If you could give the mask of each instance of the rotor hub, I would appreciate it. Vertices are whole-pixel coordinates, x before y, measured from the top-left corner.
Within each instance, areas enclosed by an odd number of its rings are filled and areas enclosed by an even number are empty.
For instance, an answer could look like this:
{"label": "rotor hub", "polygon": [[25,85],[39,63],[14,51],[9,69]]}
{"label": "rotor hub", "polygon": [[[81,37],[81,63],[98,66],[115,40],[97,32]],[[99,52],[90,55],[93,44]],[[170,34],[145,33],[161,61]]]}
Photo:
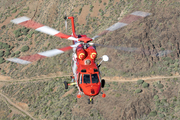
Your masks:
{"label": "rotor hub", "polygon": [[92,41],[92,39],[88,37],[82,37],[77,40],[81,42],[87,43],[91,41]]}

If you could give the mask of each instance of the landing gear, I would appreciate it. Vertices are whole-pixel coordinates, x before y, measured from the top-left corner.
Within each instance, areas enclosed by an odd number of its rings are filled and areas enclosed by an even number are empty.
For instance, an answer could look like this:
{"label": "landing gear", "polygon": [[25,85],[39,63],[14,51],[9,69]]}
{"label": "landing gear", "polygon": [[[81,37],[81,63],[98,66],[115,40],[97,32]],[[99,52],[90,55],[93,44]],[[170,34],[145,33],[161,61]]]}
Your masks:
{"label": "landing gear", "polygon": [[64,83],[65,89],[68,89],[68,84],[65,80]]}
{"label": "landing gear", "polygon": [[92,103],[93,105],[93,97],[90,97],[88,100],[88,104]]}
{"label": "landing gear", "polygon": [[101,81],[101,87],[104,88],[105,84],[105,80],[103,78]]}
{"label": "landing gear", "polygon": [[65,89],[69,89],[68,88],[69,85],[73,86],[76,85],[76,82],[68,83],[65,81],[64,82]]}

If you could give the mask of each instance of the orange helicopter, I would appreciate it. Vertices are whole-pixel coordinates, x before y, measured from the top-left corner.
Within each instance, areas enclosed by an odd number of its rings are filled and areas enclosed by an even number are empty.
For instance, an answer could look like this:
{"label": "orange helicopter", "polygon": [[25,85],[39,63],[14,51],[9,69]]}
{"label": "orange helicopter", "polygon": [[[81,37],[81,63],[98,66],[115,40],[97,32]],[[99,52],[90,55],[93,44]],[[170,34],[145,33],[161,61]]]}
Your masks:
{"label": "orange helicopter", "polygon": [[78,89],[78,91],[77,98],[81,98],[82,94],[89,96],[88,103],[88,104],[93,103],[93,101],[94,97],[100,93],[102,93],[102,98],[106,97],[106,95],[103,91],[102,89],[105,85],[105,80],[101,78],[101,73],[99,69],[100,66],[103,61],[108,61],[109,59],[108,55],[104,55],[98,60],[102,60],[98,63],[95,62],[97,56],[96,45],[98,46],[100,44],[89,43],[99,37],[104,35],[109,32],[116,30],[125,26],[141,18],[145,18],[145,17],[150,15],[150,13],[148,13],[140,11],[136,11],[127,16],[120,21],[116,23],[97,35],[92,38],[87,37],[86,35],[76,35],[75,31],[74,18],[75,17],[64,17],[65,20],[70,19],[71,19],[72,27],[72,35],[67,35],[61,32],[47,26],[45,26],[34,21],[27,17],[22,17],[11,20],[11,22],[24,26],[28,28],[31,28],[44,33],[73,41],[73,45],[71,45],[67,47],[56,49],[38,53],[33,55],[24,56],[17,58],[9,58],[6,60],[13,62],[21,64],[29,64],[35,61],[37,61],[43,58],[50,57],[63,53],[68,50],[69,50],[73,49],[72,60],[71,67],[72,65],[72,81],[69,83],[65,81],[64,80],[65,89],[68,89],[68,86],[72,85],[76,85]]}

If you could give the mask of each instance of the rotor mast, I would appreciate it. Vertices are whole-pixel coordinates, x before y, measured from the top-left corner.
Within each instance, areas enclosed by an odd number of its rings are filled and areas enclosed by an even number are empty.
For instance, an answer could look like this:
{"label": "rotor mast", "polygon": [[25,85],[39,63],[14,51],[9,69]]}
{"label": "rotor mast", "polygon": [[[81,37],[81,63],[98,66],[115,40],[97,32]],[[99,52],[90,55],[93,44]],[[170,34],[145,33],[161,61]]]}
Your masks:
{"label": "rotor mast", "polygon": [[65,21],[67,19],[71,19],[72,27],[72,36],[76,38],[80,38],[77,40],[84,43],[87,43],[93,40],[85,35],[79,35],[77,36],[75,32],[75,30],[74,17],[72,16],[69,17],[64,17]]}
{"label": "rotor mast", "polygon": [[74,18],[75,17],[71,16],[66,18],[71,19],[72,27],[72,29],[73,37],[77,38],[75,31],[75,29]]}

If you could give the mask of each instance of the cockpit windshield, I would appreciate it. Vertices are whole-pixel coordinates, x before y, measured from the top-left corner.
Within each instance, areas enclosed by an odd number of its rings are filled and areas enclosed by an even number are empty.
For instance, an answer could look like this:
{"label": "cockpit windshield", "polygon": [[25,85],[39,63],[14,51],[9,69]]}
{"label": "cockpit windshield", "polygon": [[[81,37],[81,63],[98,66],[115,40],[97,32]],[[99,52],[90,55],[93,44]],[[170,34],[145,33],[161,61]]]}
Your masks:
{"label": "cockpit windshield", "polygon": [[92,82],[93,83],[98,83],[99,82],[98,75],[96,74],[91,74]]}
{"label": "cockpit windshield", "polygon": [[83,75],[84,83],[90,83],[90,75],[89,74],[85,74]]}
{"label": "cockpit windshield", "polygon": [[[98,83],[99,81],[99,79],[98,74],[83,74],[83,82],[87,84],[87,83],[91,83],[91,79],[92,79],[92,83]],[[81,77],[80,80],[81,81]],[[81,82],[79,83],[81,84]]]}

